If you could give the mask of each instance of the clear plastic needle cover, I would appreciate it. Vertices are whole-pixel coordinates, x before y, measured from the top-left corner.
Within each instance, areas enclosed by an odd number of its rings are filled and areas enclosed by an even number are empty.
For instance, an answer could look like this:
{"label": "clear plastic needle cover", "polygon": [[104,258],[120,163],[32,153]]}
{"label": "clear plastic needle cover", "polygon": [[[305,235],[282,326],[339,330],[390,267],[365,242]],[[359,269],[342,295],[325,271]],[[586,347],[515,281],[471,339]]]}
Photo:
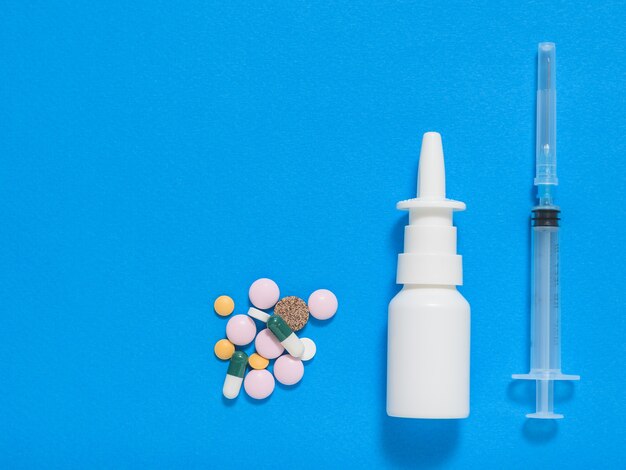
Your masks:
{"label": "clear plastic needle cover", "polygon": [[558,184],[556,161],[556,74],[555,43],[539,43],[538,52],[537,110],[536,153],[536,176],[534,182],[538,187],[540,206],[546,206],[553,205],[553,186]]}

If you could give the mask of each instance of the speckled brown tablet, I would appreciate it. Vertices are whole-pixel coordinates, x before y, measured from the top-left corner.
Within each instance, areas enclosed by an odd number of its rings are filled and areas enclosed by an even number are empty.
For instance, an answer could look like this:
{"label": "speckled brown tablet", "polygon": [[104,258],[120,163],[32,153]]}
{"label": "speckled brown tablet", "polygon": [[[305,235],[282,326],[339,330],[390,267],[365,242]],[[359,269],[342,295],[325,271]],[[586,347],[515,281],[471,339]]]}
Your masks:
{"label": "speckled brown tablet", "polygon": [[295,296],[290,296],[282,299],[274,306],[274,313],[282,318],[293,331],[299,331],[305,326],[309,318],[309,311],[305,301]]}

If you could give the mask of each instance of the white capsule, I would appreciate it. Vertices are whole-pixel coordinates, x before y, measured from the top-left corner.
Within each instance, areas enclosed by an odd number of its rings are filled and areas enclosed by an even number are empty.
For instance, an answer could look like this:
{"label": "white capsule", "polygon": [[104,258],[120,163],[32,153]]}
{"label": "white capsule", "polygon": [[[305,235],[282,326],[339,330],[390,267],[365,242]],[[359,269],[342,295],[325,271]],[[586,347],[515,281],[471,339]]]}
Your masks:
{"label": "white capsule", "polygon": [[248,315],[253,318],[258,320],[264,323],[267,323],[267,321],[270,317],[270,315],[263,311],[255,308],[254,307],[250,307],[248,311]]}
{"label": "white capsule", "polygon": [[237,397],[240,391],[243,381],[243,377],[238,377],[228,374],[227,374],[224,382],[223,391],[224,396],[229,399],[233,399]]}
{"label": "white capsule", "polygon": [[304,345],[295,333],[291,333],[288,337],[284,339],[281,343],[290,355],[294,357],[299,358],[303,355],[304,351]]}

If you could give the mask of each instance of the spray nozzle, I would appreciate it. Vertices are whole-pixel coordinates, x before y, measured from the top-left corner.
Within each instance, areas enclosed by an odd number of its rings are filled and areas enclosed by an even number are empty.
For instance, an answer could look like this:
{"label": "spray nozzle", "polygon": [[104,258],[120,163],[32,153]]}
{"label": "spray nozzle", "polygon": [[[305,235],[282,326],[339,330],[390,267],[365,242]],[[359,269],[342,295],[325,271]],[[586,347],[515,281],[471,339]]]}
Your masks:
{"label": "spray nozzle", "polygon": [[465,210],[465,203],[445,198],[445,173],[441,134],[434,132],[427,132],[423,137],[418,170],[417,197],[399,202],[396,208],[409,211],[409,224],[405,229],[404,253],[399,255],[398,264],[397,281],[402,284],[433,285],[462,285],[462,266],[461,257],[456,254],[456,229],[453,225],[451,213],[455,210]]}
{"label": "spray nozzle", "polygon": [[401,201],[397,204],[397,208],[403,210],[408,210],[420,208],[436,208],[456,210],[464,210],[466,206],[463,202],[446,199],[444,157],[441,136],[438,132],[426,132],[423,137],[418,169],[417,186],[417,197],[412,199]]}

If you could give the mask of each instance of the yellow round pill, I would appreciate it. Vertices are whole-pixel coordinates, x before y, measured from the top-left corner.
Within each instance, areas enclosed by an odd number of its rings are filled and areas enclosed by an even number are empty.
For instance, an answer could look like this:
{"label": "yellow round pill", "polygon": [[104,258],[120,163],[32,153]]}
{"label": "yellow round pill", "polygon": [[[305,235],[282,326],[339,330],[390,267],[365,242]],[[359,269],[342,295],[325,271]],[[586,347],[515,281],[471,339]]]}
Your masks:
{"label": "yellow round pill", "polygon": [[252,353],[254,354],[250,355],[248,361],[250,365],[253,369],[260,370],[267,368],[269,364],[269,360],[263,357],[256,353]]}
{"label": "yellow round pill", "polygon": [[231,314],[234,310],[235,305],[233,300],[230,296],[222,295],[217,298],[214,303],[214,308],[217,314],[221,316],[227,316]]}
{"label": "yellow round pill", "polygon": [[235,351],[235,346],[227,339],[221,339],[215,344],[214,351],[216,356],[220,359],[225,360],[229,360],[233,355]]}

